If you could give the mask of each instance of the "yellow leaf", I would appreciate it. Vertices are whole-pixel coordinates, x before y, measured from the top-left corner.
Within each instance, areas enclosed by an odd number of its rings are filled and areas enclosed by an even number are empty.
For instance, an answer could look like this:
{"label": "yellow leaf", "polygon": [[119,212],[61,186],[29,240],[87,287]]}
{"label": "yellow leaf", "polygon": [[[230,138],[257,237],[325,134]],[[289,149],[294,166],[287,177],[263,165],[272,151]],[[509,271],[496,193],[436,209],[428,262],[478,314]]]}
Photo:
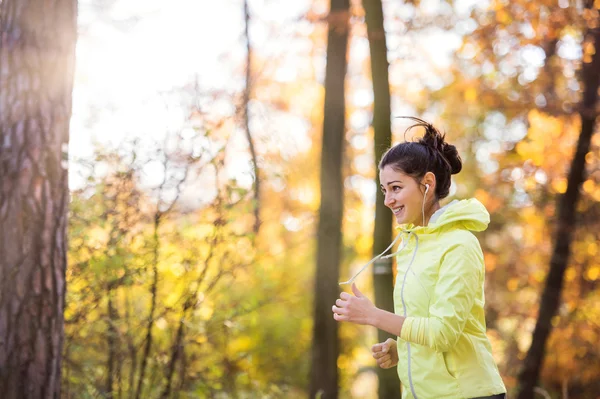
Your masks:
{"label": "yellow leaf", "polygon": [[484,255],[485,263],[486,270],[490,272],[495,270],[497,265],[497,256],[488,252],[487,251]]}
{"label": "yellow leaf", "polygon": [[511,22],[511,18],[509,14],[505,11],[503,10],[499,10],[496,14],[496,20],[500,23],[504,24],[508,24]]}
{"label": "yellow leaf", "polygon": [[595,242],[590,242],[588,245],[587,251],[589,255],[594,256],[598,253],[598,244]]}
{"label": "yellow leaf", "polygon": [[589,179],[590,180],[586,180],[583,184],[583,189],[586,193],[591,194],[595,191],[595,184],[593,180]]}
{"label": "yellow leaf", "polygon": [[594,265],[587,270],[586,274],[586,278],[590,281],[596,281],[600,276],[600,266],[598,265]]}
{"label": "yellow leaf", "polygon": [[525,183],[525,190],[528,191],[532,191],[537,185],[535,178],[531,177],[533,178],[527,178],[524,183]]}
{"label": "yellow leaf", "polygon": [[476,101],[477,97],[477,91],[472,86],[465,91],[464,96],[465,100],[470,103],[474,103]]}
{"label": "yellow leaf", "polygon": [[561,194],[566,192],[567,184],[567,180],[564,178],[557,178],[552,181],[552,189],[556,192]]}
{"label": "yellow leaf", "polygon": [[252,346],[252,341],[250,337],[246,336],[241,336],[231,342],[228,349],[235,353],[244,352],[249,350]]}
{"label": "yellow leaf", "polygon": [[346,369],[350,367],[351,361],[347,355],[343,355],[343,354],[338,357],[337,362],[338,368],[343,369],[341,370]]}
{"label": "yellow leaf", "polygon": [[546,274],[545,272],[541,270],[538,270],[533,273],[533,277],[537,282],[541,282],[543,281]]}
{"label": "yellow leaf", "polygon": [[368,255],[371,249],[372,241],[371,237],[363,235],[358,238],[355,242],[355,246],[357,254],[364,256],[364,255]]}
{"label": "yellow leaf", "polygon": [[204,304],[200,309],[198,313],[201,320],[209,320],[212,316],[214,312],[214,308],[208,304]]}
{"label": "yellow leaf", "polygon": [[590,164],[594,162],[595,156],[595,154],[591,151],[587,153],[585,157],[586,163]]}

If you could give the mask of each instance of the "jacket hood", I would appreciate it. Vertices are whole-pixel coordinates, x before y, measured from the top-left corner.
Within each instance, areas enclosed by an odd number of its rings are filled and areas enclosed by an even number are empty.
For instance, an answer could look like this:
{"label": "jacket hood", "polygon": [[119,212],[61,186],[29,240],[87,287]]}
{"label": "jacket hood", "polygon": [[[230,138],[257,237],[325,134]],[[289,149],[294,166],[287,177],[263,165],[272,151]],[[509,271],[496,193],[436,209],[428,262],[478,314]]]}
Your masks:
{"label": "jacket hood", "polygon": [[458,228],[462,228],[471,231],[478,232],[483,231],[487,228],[490,221],[490,216],[484,205],[474,198],[463,200],[454,200],[438,210],[433,214],[427,226],[416,226],[413,224],[404,224],[396,227],[396,230],[410,231],[427,233],[438,229],[444,226],[454,225]]}

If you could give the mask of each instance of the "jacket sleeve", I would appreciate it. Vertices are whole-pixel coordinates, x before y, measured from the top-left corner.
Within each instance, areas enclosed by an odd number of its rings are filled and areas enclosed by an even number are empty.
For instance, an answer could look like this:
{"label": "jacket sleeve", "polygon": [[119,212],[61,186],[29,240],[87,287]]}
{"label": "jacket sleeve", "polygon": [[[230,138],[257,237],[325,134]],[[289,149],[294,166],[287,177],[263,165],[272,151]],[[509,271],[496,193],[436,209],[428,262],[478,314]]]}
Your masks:
{"label": "jacket sleeve", "polygon": [[407,317],[402,327],[400,338],[406,341],[429,347],[438,352],[446,352],[456,345],[469,317],[478,293],[483,287],[483,259],[477,239],[473,237],[474,241],[452,245],[442,258],[437,281],[429,309],[429,317]]}

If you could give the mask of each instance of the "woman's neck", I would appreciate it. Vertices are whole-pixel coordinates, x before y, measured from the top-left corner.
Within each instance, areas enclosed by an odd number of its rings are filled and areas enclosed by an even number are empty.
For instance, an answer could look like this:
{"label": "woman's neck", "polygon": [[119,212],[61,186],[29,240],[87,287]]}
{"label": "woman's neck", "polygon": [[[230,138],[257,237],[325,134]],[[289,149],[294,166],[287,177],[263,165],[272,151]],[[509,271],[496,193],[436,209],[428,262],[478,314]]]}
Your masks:
{"label": "woman's neck", "polygon": [[[428,225],[431,218],[434,213],[441,208],[439,201],[435,201],[435,202],[425,207],[425,226],[427,226]],[[422,220],[423,222],[422,218],[418,218],[420,219],[415,224],[415,226],[421,226],[423,225]]]}

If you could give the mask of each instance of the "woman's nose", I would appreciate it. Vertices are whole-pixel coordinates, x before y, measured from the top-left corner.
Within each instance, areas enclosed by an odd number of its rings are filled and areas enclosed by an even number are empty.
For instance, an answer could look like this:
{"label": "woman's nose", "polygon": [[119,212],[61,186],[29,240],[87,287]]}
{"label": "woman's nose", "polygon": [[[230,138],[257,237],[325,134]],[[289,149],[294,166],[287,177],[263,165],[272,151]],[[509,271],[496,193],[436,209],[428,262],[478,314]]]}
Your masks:
{"label": "woman's nose", "polygon": [[394,201],[393,197],[389,194],[385,194],[385,197],[384,204],[389,207],[394,203]]}

